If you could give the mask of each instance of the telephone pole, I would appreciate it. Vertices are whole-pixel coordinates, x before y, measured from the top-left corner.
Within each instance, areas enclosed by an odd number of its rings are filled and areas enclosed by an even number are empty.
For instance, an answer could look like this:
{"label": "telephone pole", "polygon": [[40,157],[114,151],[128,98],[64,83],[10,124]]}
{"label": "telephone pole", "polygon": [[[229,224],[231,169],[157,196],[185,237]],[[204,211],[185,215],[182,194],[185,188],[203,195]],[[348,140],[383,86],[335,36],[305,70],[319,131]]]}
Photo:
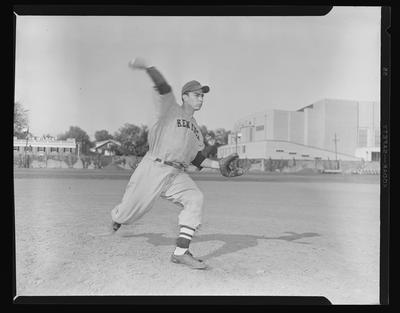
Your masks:
{"label": "telephone pole", "polygon": [[80,142],[77,142],[77,148],[78,152],[77,150],[77,157],[79,161],[80,153]]}
{"label": "telephone pole", "polygon": [[29,168],[29,160],[28,162],[29,155],[27,154],[29,138],[29,125],[26,131],[26,141],[24,151],[24,166],[25,168]]}
{"label": "telephone pole", "polygon": [[334,134],[334,138],[333,140],[335,144],[335,158],[337,166],[337,169],[339,169],[339,165],[337,155],[337,141],[339,141],[339,139],[337,137],[336,133]]}
{"label": "telephone pole", "polygon": [[241,137],[241,133],[238,133],[236,130],[235,139],[235,152],[238,153],[238,139],[242,138]]}

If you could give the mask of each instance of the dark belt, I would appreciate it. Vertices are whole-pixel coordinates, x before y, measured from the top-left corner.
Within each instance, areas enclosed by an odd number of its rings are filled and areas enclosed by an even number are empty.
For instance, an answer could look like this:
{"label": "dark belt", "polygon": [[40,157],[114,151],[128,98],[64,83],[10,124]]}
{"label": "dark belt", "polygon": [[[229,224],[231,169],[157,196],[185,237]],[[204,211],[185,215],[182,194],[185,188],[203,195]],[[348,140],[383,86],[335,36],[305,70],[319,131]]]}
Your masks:
{"label": "dark belt", "polygon": [[169,161],[164,161],[158,158],[156,158],[155,161],[158,162],[171,166],[178,169],[183,169],[185,168],[183,164],[176,163]]}

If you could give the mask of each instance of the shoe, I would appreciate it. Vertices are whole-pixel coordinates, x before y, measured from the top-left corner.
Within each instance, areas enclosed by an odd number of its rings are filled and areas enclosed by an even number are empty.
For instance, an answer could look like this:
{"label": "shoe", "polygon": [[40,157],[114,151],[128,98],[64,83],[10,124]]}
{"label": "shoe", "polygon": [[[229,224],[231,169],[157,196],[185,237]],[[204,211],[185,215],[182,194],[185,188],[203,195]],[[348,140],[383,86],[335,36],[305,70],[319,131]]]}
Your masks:
{"label": "shoe", "polygon": [[185,252],[195,259],[200,262],[203,262],[203,260],[195,257],[194,258],[193,254],[188,250]]}
{"label": "shoe", "polygon": [[182,255],[178,255],[172,254],[171,259],[172,262],[178,264],[182,264],[188,266],[193,269],[208,269],[207,265],[203,262],[193,257],[193,256],[188,250]]}
{"label": "shoe", "polygon": [[114,232],[116,232],[121,226],[122,225],[114,221],[112,221],[112,223],[111,227]]}

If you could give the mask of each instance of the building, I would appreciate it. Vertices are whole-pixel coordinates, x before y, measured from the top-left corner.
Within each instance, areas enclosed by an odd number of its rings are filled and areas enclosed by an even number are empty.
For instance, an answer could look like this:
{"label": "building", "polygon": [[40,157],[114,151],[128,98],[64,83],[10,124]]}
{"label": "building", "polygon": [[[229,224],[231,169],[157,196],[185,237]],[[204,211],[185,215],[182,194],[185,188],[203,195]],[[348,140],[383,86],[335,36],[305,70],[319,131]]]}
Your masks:
{"label": "building", "polygon": [[380,105],[376,102],[356,101],[332,99],[324,99],[294,111],[288,111],[275,109],[264,112],[252,114],[241,119],[235,123],[234,130],[229,137],[228,144],[218,148],[218,157],[222,157],[236,151],[241,158],[258,159],[327,159],[380,161]]}
{"label": "building", "polygon": [[34,154],[42,155],[49,154],[75,154],[77,151],[77,146],[74,138],[69,138],[66,140],[57,140],[54,138],[37,138],[19,139],[14,136],[14,153],[22,153],[28,151]]}
{"label": "building", "polygon": [[102,141],[100,141],[95,143],[95,147],[91,148],[90,151],[100,154],[104,155],[109,156],[115,155],[115,148],[121,146],[121,143],[117,141],[110,139]]}

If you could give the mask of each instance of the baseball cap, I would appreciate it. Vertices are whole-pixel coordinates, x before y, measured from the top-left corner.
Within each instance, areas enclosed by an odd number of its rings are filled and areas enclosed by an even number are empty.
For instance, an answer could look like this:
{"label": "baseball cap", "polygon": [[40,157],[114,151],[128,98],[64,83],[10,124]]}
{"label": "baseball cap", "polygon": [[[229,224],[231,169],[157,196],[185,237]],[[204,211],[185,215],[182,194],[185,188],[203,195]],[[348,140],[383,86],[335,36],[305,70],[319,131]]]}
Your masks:
{"label": "baseball cap", "polygon": [[182,94],[189,92],[200,90],[204,93],[208,93],[210,89],[209,86],[202,86],[198,81],[194,80],[187,82],[182,88]]}

